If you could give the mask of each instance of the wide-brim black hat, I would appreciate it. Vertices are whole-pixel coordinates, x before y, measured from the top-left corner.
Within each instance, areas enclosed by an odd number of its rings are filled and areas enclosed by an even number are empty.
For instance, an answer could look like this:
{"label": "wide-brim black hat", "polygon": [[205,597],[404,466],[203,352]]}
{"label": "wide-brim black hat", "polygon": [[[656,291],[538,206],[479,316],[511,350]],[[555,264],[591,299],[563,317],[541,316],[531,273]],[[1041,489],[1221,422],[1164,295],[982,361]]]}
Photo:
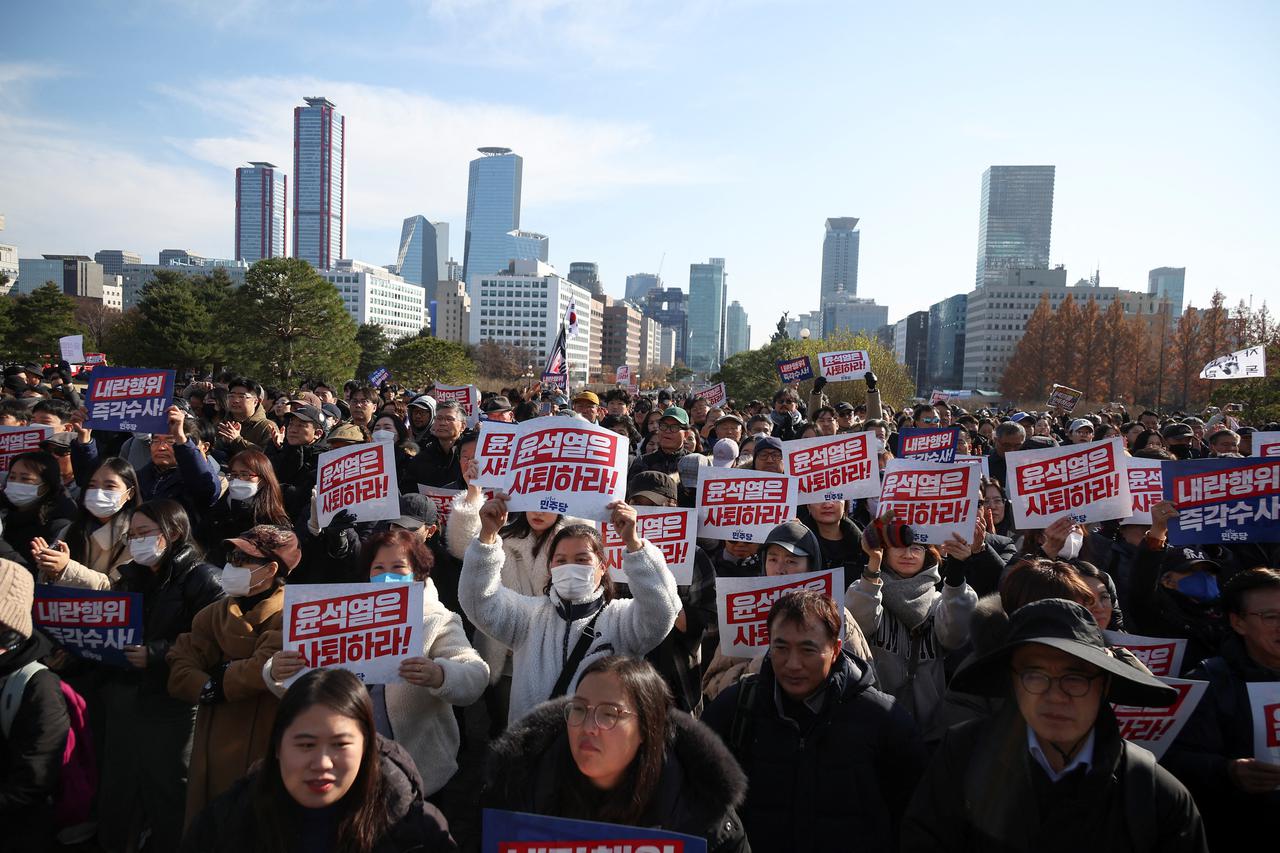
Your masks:
{"label": "wide-brim black hat", "polygon": [[1014,650],[1023,645],[1038,644],[1057,649],[1098,668],[1111,677],[1106,699],[1119,704],[1146,707],[1167,707],[1176,701],[1179,692],[1151,675],[1141,671],[1113,656],[1103,635],[1088,610],[1076,603],[1062,599],[1046,599],[1025,605],[1012,613],[1004,643],[984,656],[966,662],[953,676],[950,687],[956,691],[989,696],[1007,696],[1011,688],[1011,657]]}

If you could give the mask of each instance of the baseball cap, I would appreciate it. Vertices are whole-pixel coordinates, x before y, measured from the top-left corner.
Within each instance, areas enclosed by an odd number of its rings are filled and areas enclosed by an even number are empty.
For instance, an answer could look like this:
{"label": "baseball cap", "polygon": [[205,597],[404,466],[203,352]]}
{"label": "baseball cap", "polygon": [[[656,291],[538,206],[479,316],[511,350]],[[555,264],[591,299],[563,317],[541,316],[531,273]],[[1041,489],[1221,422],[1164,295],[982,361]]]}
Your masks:
{"label": "baseball cap", "polygon": [[645,497],[657,505],[661,506],[673,502],[677,499],[677,484],[672,476],[661,472],[653,471],[644,471],[630,478],[628,485],[628,501],[638,497]]}
{"label": "baseball cap", "polygon": [[425,496],[420,494],[408,493],[399,496],[400,517],[389,521],[391,525],[409,530],[417,530],[426,525],[434,525],[438,523],[438,515],[435,503]]}
{"label": "baseball cap", "polygon": [[688,426],[690,422],[688,414],[683,408],[676,406],[670,406],[663,411],[660,420],[668,418],[672,418],[683,426]]}
{"label": "baseball cap", "polygon": [[502,412],[513,410],[508,397],[498,395],[493,397],[488,400],[481,406],[481,410],[485,413]]}
{"label": "baseball cap", "polygon": [[574,403],[581,401],[589,402],[595,405],[599,405],[600,401],[598,396],[594,392],[588,391],[581,391],[572,398]]}
{"label": "baseball cap", "polygon": [[1018,423],[1032,417],[1028,413],[1022,412],[1015,412],[1010,418],[1011,421]]}
{"label": "baseball cap", "polygon": [[319,409],[311,405],[303,404],[305,405],[299,405],[285,413],[284,418],[294,417],[301,421],[319,426],[323,426],[324,422],[324,418]]}
{"label": "baseball cap", "polygon": [[1086,418],[1077,418],[1070,423],[1069,432],[1075,432],[1075,431],[1083,428],[1087,428],[1092,432],[1095,428],[1093,422]]}
{"label": "baseball cap", "polygon": [[1164,426],[1160,431],[1162,438],[1191,438],[1195,436],[1191,426],[1184,423],[1175,423]]}
{"label": "baseball cap", "polygon": [[335,440],[361,443],[367,441],[360,428],[352,424],[341,424],[329,433],[327,439],[331,441]]}
{"label": "baseball cap", "polygon": [[855,411],[855,407],[850,403],[846,401],[843,401],[835,405],[836,412],[847,413],[852,413]]}
{"label": "baseball cap", "polygon": [[69,452],[71,447],[72,442],[76,434],[69,431],[60,431],[52,433],[47,439],[45,439],[39,443],[42,448],[52,446],[51,449],[58,453]]}
{"label": "baseball cap", "polygon": [[286,575],[300,564],[302,556],[297,536],[289,528],[273,525],[256,525],[238,537],[225,540],[227,544],[256,559],[278,562],[282,569],[281,575]]}
{"label": "baseball cap", "polygon": [[820,556],[820,548],[816,538],[812,531],[800,521],[793,519],[773,528],[764,542],[765,551],[771,545],[778,545],[793,555],[814,558]]}
{"label": "baseball cap", "polygon": [[782,453],[783,451],[783,446],[780,439],[771,435],[764,435],[759,438],[755,445],[754,452],[757,457],[762,450],[770,449]]}
{"label": "baseball cap", "polygon": [[729,421],[736,423],[741,426],[745,427],[745,423],[742,418],[735,414],[731,413],[726,413],[720,417],[714,422],[714,426],[718,427],[721,423]]}
{"label": "baseball cap", "polygon": [[738,458],[739,452],[739,448],[737,442],[728,438],[718,440],[713,449],[713,454],[712,463],[713,467],[732,467]]}
{"label": "baseball cap", "polygon": [[1161,574],[1169,572],[1179,573],[1202,569],[1218,574],[1221,574],[1221,565],[1207,556],[1202,550],[1190,547],[1170,548],[1164,558],[1160,568]]}

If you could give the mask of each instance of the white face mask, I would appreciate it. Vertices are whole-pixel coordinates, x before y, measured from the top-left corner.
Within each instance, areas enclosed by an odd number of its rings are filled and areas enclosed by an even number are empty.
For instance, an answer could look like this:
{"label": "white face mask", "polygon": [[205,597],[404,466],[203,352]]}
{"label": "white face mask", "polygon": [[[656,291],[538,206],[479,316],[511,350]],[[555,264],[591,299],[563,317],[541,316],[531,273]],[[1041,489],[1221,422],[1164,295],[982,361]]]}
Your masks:
{"label": "white face mask", "polygon": [[227,562],[222,572],[221,583],[224,590],[229,596],[243,596],[248,595],[252,586],[252,570],[248,568],[235,566]]}
{"label": "white face mask", "polygon": [[1058,557],[1068,561],[1076,559],[1080,553],[1084,539],[1083,533],[1078,530],[1073,530],[1068,536],[1059,552]]}
{"label": "white face mask", "polygon": [[128,546],[131,558],[139,564],[150,567],[159,562],[162,552],[158,544],[160,536],[148,536],[130,540]]}
{"label": "white face mask", "polygon": [[39,485],[22,483],[10,481],[4,485],[4,494],[13,505],[20,508],[24,508],[37,502],[39,498]]}
{"label": "white face mask", "polygon": [[231,500],[242,501],[246,501],[253,497],[257,492],[259,487],[259,482],[236,479],[231,479],[229,483],[228,495]]}
{"label": "white face mask", "polygon": [[88,489],[85,493],[84,505],[87,511],[98,518],[106,518],[115,514],[125,501],[127,492],[123,491],[98,489]]}
{"label": "white face mask", "polygon": [[397,440],[397,433],[393,430],[380,429],[372,431],[371,436],[374,441],[393,443]]}
{"label": "white face mask", "polygon": [[597,588],[596,571],[595,566],[579,564],[565,564],[551,569],[552,587],[562,601],[577,602],[590,598]]}

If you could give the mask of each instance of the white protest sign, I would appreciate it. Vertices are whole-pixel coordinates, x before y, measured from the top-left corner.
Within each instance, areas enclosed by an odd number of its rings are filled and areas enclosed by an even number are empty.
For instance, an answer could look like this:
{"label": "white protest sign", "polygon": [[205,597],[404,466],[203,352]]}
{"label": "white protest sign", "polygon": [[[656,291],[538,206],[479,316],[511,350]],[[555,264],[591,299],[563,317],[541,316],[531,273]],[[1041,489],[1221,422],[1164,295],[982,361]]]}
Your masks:
{"label": "white protest sign", "polygon": [[957,454],[954,462],[959,463],[975,465],[979,467],[983,478],[990,478],[989,465],[989,458],[984,455],[979,455]]}
{"label": "white protest sign", "polygon": [[473,385],[463,385],[459,386],[440,384],[436,384],[430,393],[438,402],[451,401],[458,403],[462,408],[465,415],[468,427],[475,427],[479,420],[479,408],[480,396],[479,389]]}
{"label": "white protest sign", "polygon": [[1200,374],[1199,379],[1215,380],[1260,378],[1266,376],[1265,348],[1260,346],[1246,348],[1215,359],[1205,365]]}
{"label": "white protest sign", "polygon": [[1268,681],[1266,682],[1251,682],[1247,684],[1250,706],[1252,711],[1253,727],[1254,759],[1280,766],[1280,681]]}
{"label": "white protest sign", "polygon": [[515,438],[517,424],[492,421],[481,422],[474,456],[477,466],[477,476],[472,480],[478,487],[490,489],[505,489],[511,458],[511,451]]}
{"label": "white protest sign", "polygon": [[1280,432],[1272,431],[1259,431],[1252,434],[1252,451],[1251,456],[1264,458],[1273,457],[1280,457]]}
{"label": "white protest sign", "polygon": [[316,502],[317,515],[316,522],[320,528],[326,527],[334,515],[343,510],[353,511],[359,521],[375,521],[399,518],[399,494],[393,446],[384,442],[373,442],[325,452],[318,457]]}
{"label": "white protest sign", "polygon": [[398,673],[400,662],[409,657],[421,656],[423,651],[423,583],[398,583],[287,584],[285,588],[283,628],[283,650],[301,652],[308,668],[338,667],[352,671],[366,684],[383,684],[403,681]]}
{"label": "white protest sign", "polygon": [[733,657],[761,657],[768,651],[769,639],[767,620],[769,612],[776,600],[786,593],[797,590],[812,590],[832,598],[841,614],[843,635],[843,621],[844,569],[839,567],[827,570],[787,575],[742,578],[716,577],[716,595],[719,624],[720,649],[722,654]]}
{"label": "white protest sign", "polygon": [[697,505],[699,516],[699,536],[711,539],[762,542],[777,525],[796,517],[796,492],[794,479],[788,475],[740,469],[728,469],[701,467],[697,490]]}
{"label": "white protest sign", "polygon": [[1132,513],[1124,520],[1124,524],[1150,524],[1152,520],[1151,515],[1151,507],[1162,500],[1162,485],[1161,460],[1131,457],[1127,459],[1128,482],[1131,498]]}
{"label": "white protest sign", "polygon": [[1152,752],[1158,760],[1162,757],[1192,714],[1204,695],[1209,682],[1161,676],[1160,680],[1178,691],[1178,699],[1170,707],[1144,707],[1112,705],[1121,736],[1126,740],[1142,746]]}
{"label": "white protest sign", "polygon": [[911,526],[917,543],[941,545],[954,533],[968,543],[973,540],[977,520],[979,499],[979,472],[976,466],[966,464],[940,463],[911,459],[891,459],[885,468],[877,513],[883,514],[890,509],[894,511],[895,519]]}
{"label": "white protest sign", "polygon": [[1006,454],[1008,473],[1007,484],[1016,527],[1020,530],[1043,529],[1058,519],[1066,516],[1081,524],[1127,518],[1133,510],[1127,475],[1127,457],[1123,451],[1123,438],[1116,437],[1079,445],[1011,452]]}
{"label": "white protest sign", "polygon": [[627,365],[621,365],[616,368],[615,373],[615,384],[626,385],[630,383],[631,375],[631,368]]}
{"label": "white protest sign", "polygon": [[1123,647],[1131,652],[1156,676],[1177,677],[1181,672],[1182,663],[1188,641],[1183,638],[1155,638],[1114,631],[1103,631],[1105,636],[1110,645]]}
{"label": "white protest sign", "polygon": [[866,350],[851,350],[821,353],[818,357],[818,365],[819,375],[829,381],[842,381],[864,378],[864,374],[871,369],[869,355]]}
{"label": "white protest sign", "polygon": [[694,397],[703,399],[712,407],[721,407],[727,398],[725,383],[721,382],[694,391]]}
{"label": "white protest sign", "polygon": [[26,426],[0,426],[0,473],[6,473],[13,458],[22,453],[39,450],[39,444],[49,438],[53,432],[53,428],[46,425],[30,425]]}
{"label": "white protest sign", "polygon": [[[690,508],[668,507],[635,507],[637,514],[637,535],[657,547],[663,554],[668,568],[678,585],[691,585],[696,551],[697,524],[696,510]],[[627,578],[623,563],[625,546],[609,521],[601,521],[599,525],[605,551],[604,564],[615,582],[626,583]]]}
{"label": "white protest sign", "polygon": [[70,335],[59,338],[59,342],[62,359],[71,364],[83,364],[85,361],[83,346],[83,335]]}
{"label": "white protest sign", "polygon": [[1069,413],[1075,409],[1084,393],[1063,385],[1053,384],[1047,405],[1049,409],[1059,408],[1063,411]]}
{"label": "white protest sign", "polygon": [[[480,485],[497,487],[508,494],[508,508],[513,511],[542,511],[600,520],[608,518],[607,504],[625,498],[629,440],[617,433],[578,418],[537,418],[514,425],[509,434],[498,431],[488,443],[482,429],[476,459],[483,460]],[[507,448],[505,471],[501,474],[502,460],[494,458],[505,444]]]}
{"label": "white protest sign", "polygon": [[868,432],[857,432],[783,442],[784,458],[784,469],[796,479],[797,503],[806,504],[834,500],[849,500],[878,496],[880,492],[879,458],[873,445],[874,434]]}

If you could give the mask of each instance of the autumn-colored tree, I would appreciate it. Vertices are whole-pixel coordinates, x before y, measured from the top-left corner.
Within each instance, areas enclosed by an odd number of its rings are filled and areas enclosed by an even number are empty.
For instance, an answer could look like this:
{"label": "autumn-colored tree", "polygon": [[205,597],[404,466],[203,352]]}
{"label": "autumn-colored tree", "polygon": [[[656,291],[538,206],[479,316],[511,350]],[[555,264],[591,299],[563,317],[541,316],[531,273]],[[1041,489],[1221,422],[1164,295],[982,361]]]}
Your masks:
{"label": "autumn-colored tree", "polygon": [[1079,346],[1079,337],[1081,326],[1081,312],[1074,296],[1069,294],[1054,313],[1049,336],[1050,344],[1046,354],[1049,368],[1052,374],[1051,381],[1079,389],[1079,367],[1085,357]]}
{"label": "autumn-colored tree", "polygon": [[1124,394],[1122,382],[1127,349],[1135,343],[1129,339],[1129,329],[1121,302],[1114,299],[1098,319],[1098,333],[1093,355],[1099,396],[1105,396],[1108,401],[1119,400]]}
{"label": "autumn-colored tree", "polygon": [[1196,382],[1205,362],[1201,358],[1203,350],[1200,311],[1189,306],[1177,322],[1167,347],[1164,375],[1169,378],[1171,386],[1170,395],[1175,405],[1181,408],[1188,405]]}
{"label": "autumn-colored tree", "polygon": [[[1242,416],[1245,423],[1258,424],[1280,421],[1280,382],[1273,376],[1262,378],[1213,382],[1209,400],[1221,408],[1229,403],[1240,403],[1245,407]],[[1252,346],[1265,346],[1268,371],[1275,371],[1274,365],[1280,364],[1280,324],[1271,315],[1267,306],[1264,302],[1260,309],[1252,311],[1242,305],[1233,312],[1233,325],[1237,336],[1231,345],[1234,350]]]}
{"label": "autumn-colored tree", "polygon": [[1085,400],[1093,400],[1099,382],[1100,374],[1096,351],[1101,339],[1101,313],[1096,299],[1090,295],[1081,314],[1076,340],[1076,344],[1079,355],[1075,380],[1077,384],[1067,383],[1082,392]]}
{"label": "autumn-colored tree", "polygon": [[1052,345],[1053,315],[1047,294],[1042,296],[1037,306],[1028,319],[1024,331],[1005,369],[1000,385],[1003,394],[1013,399],[1034,399],[1046,393],[1050,384],[1055,380],[1050,375],[1050,360],[1047,356]]}

